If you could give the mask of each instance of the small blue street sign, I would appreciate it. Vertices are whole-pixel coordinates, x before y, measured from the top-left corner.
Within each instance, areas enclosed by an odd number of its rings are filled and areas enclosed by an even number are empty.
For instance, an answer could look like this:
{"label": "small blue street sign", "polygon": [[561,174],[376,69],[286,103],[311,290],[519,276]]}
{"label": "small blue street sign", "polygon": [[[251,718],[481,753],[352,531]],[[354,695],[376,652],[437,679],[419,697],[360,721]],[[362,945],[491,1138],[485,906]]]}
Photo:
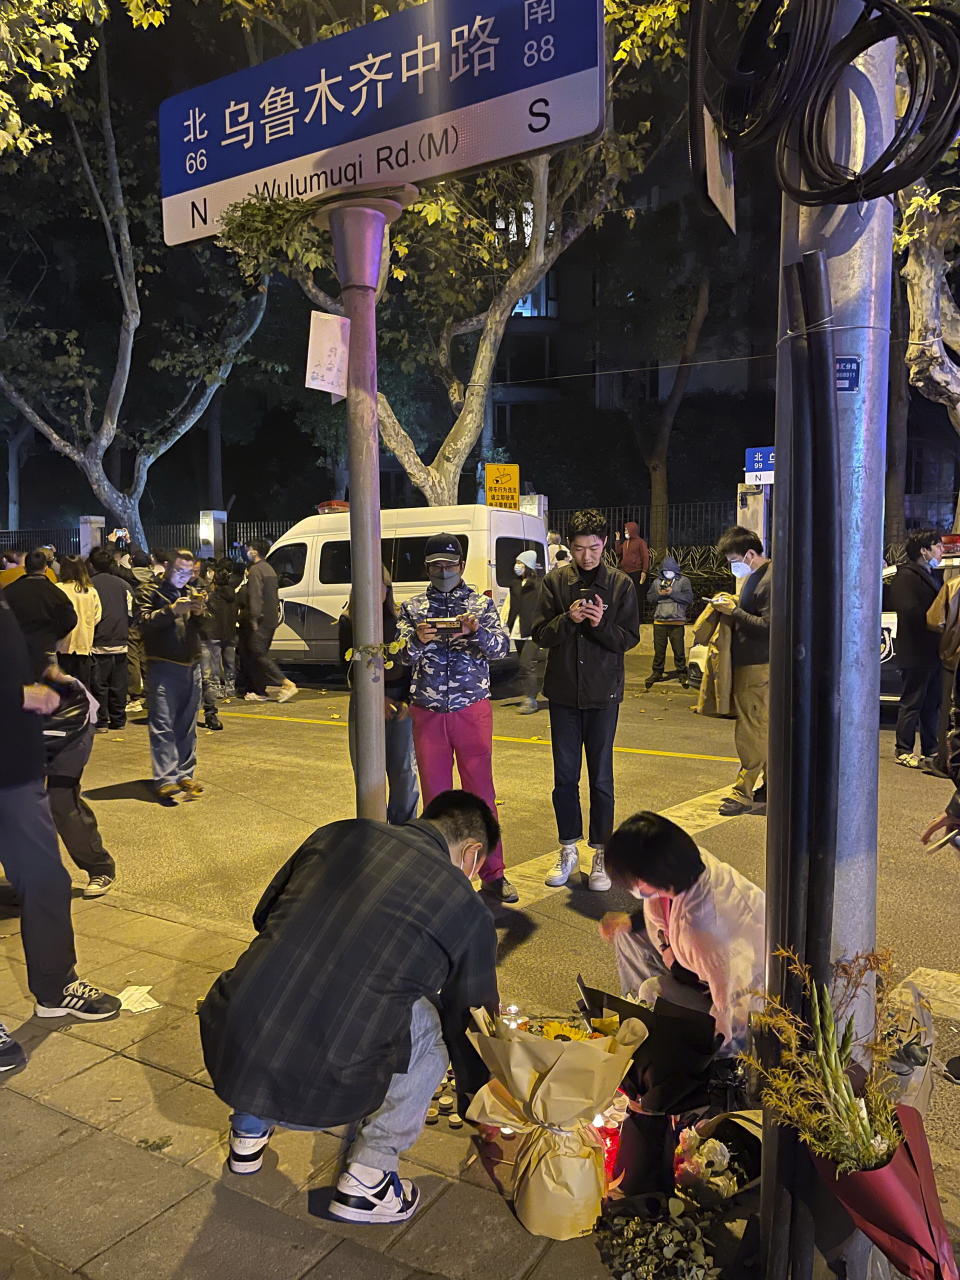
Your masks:
{"label": "small blue street sign", "polygon": [[605,75],[602,0],[428,0],[383,19],[179,94],[162,102],[159,115],[161,182],[165,241],[172,245],[214,235],[225,207],[254,193],[305,199],[368,184],[396,185],[449,175],[599,134],[604,124]]}
{"label": "small blue street sign", "polygon": [[854,392],[860,390],[862,358],[858,356],[836,356],[835,361],[836,392]]}
{"label": "small blue street sign", "polygon": [[762,476],[768,476],[772,479],[775,468],[775,449],[772,445],[768,447],[756,447],[747,449],[745,455],[745,471],[748,481],[754,483],[768,483],[768,480],[756,478]]}

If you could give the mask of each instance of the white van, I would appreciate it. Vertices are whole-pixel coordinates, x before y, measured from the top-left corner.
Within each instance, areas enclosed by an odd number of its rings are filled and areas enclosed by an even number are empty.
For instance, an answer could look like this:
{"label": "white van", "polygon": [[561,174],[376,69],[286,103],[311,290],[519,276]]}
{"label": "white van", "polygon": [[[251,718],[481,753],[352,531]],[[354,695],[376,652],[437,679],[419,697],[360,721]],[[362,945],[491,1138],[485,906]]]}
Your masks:
{"label": "white van", "polygon": [[[535,549],[541,564],[546,564],[545,527],[542,517],[483,505],[450,506],[381,510],[382,561],[391,573],[397,605],[424,591],[428,585],[424,570],[424,548],[428,536],[445,531],[456,534],[464,548],[466,565],[464,576],[467,583],[502,606],[514,577],[514,564],[520,551]],[[270,651],[278,661],[334,663],[338,661],[338,622],[351,590],[351,566],[348,513],[342,510],[319,514],[300,521],[275,542],[266,558],[279,576],[280,620]]]}

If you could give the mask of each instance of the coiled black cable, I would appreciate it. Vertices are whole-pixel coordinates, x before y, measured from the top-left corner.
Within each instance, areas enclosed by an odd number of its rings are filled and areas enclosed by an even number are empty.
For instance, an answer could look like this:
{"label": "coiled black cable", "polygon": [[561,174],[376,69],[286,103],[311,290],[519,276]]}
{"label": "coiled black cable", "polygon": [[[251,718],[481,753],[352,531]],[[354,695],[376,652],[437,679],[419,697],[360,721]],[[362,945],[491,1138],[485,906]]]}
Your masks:
{"label": "coiled black cable", "polygon": [[[737,152],[776,140],[776,173],[782,189],[797,203],[810,206],[853,203],[889,195],[916,182],[942,158],[960,134],[960,15],[935,5],[911,10],[894,0],[865,0],[864,12],[844,38],[831,44],[830,33],[836,10],[836,0],[790,0],[784,8],[778,0],[761,0],[732,55],[726,54],[715,23],[708,22],[708,4],[721,23],[737,12],[732,5],[725,9],[714,0],[691,0],[689,47],[689,117],[691,169],[702,204],[712,210],[706,195],[706,162],[702,126],[704,106],[711,112],[728,144]],[[831,106],[847,67],[869,48],[890,38],[896,39],[907,88],[892,138],[883,151],[856,173],[839,163],[832,154]],[[791,152],[797,156],[796,171],[791,163]]]}

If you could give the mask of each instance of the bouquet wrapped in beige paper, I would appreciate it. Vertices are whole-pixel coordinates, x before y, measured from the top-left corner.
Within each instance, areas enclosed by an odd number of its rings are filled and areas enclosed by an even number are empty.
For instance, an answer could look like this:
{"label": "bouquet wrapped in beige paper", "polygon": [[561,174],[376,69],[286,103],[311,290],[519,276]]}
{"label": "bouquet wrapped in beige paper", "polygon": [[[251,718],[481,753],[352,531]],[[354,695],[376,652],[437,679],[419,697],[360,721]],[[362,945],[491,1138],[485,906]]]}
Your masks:
{"label": "bouquet wrapped in beige paper", "polygon": [[475,1123],[516,1130],[514,1205],[518,1218],[529,1232],[561,1241],[589,1234],[599,1214],[605,1190],[604,1149],[592,1121],[610,1105],[637,1047],[648,1033],[640,1021],[627,1019],[615,1034],[580,1040],[543,1039],[499,1018],[495,1020],[483,1009],[472,1010],[478,1030],[467,1035],[494,1078],[476,1094],[466,1116]]}

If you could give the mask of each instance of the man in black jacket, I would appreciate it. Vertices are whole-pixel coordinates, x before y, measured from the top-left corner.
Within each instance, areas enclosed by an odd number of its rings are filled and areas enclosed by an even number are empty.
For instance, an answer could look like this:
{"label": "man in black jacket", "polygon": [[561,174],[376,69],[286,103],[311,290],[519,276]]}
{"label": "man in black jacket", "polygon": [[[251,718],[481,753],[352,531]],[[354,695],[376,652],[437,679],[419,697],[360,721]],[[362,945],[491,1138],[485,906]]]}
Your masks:
{"label": "man in black jacket", "polygon": [[[920,768],[937,752],[941,681],[938,634],[927,626],[927,612],[939,593],[942,582],[937,570],[941,564],[943,552],[942,535],[933,529],[913,533],[906,542],[906,563],[899,565],[887,591],[887,604],[898,615],[894,657],[902,673],[903,687],[898,710],[895,750],[897,762],[905,767]],[[915,754],[914,745],[919,728],[922,759]]]}
{"label": "man in black jacket", "polygon": [[[21,937],[27,968],[27,981],[36,1001],[35,1014],[50,1018],[71,1015],[83,1020],[102,1020],[119,1012],[119,1000],[76,978],[70,878],[63,865],[43,783],[44,753],[41,718],[59,707],[60,696],[49,686],[36,683],[25,641],[4,593],[0,590],[0,830],[3,836],[0,846],[0,861],[20,903]],[[10,1037],[5,1026],[0,1023],[0,1072],[23,1066],[27,1058],[19,1044]]]}
{"label": "man in black jacket", "polygon": [[601,512],[589,509],[575,512],[566,531],[574,563],[556,567],[545,576],[532,633],[533,642],[548,650],[543,690],[549,704],[554,771],[553,801],[560,843],[558,862],[544,882],[550,886],[564,885],[579,863],[578,843],[583,836],[579,789],[582,754],[586,754],[590,791],[589,844],[593,851],[588,887],[601,892],[611,887],[604,865],[604,845],[614,826],[613,744],[624,687],[624,653],[637,645],[639,638],[639,612],[635,587],[625,572],[605,565],[602,558],[609,531]]}
{"label": "man in black jacket", "polygon": [[352,1222],[400,1222],[417,1210],[418,1188],[398,1176],[399,1157],[419,1136],[432,1095],[444,1077],[449,1053],[464,1100],[486,1082],[488,1073],[465,1037],[472,1007],[498,1008],[493,920],[469,882],[499,838],[497,819],[482,799],[464,791],[446,791],[435,797],[419,820],[399,827],[363,819],[340,821],[317,830],[277,874],[254,912],[257,936],[233,968],[218,979],[199,1010],[204,1059],[218,1096],[232,1106],[230,1168],[241,1175],[258,1172],[274,1124],[311,1130],[361,1122],[328,1211]]}
{"label": "man in black jacket", "polygon": [[132,592],[127,582],[116,570],[114,554],[106,548],[96,546],[88,557],[92,574],[91,583],[100,597],[101,617],[95,628],[92,651],[93,659],[92,692],[99,704],[97,728],[119,730],[125,728],[128,675],[128,649],[129,625],[132,608]]}
{"label": "man in black jacket", "polygon": [[25,574],[6,587],[6,599],[19,624],[29,650],[34,678],[38,678],[52,664],[56,663],[56,647],[58,642],[75,628],[78,620],[76,611],[64,591],[60,590],[47,576],[48,560],[42,548],[26,553],[24,561]]}
{"label": "man in black jacket", "polygon": [[161,803],[172,804],[181,793],[191,800],[203,793],[203,787],[195,780],[197,724],[201,695],[201,618],[206,605],[201,594],[189,591],[188,584],[194,573],[194,554],[185,548],[165,553],[165,577],[145,583],[137,595],[136,614],[142,638],[146,668],[149,734],[155,786]]}
{"label": "man in black jacket", "polygon": [[734,576],[745,580],[738,599],[728,593],[721,593],[712,600],[713,608],[732,619],[731,655],[733,668],[732,703],[736,717],[735,746],[741,765],[732,793],[720,804],[719,813],[724,816],[765,812],[765,781],[762,789],[756,786],[762,773],[765,777],[768,744],[769,672],[769,633],[772,592],[772,569],[770,560],[764,555],[762,541],[754,531],[740,526],[733,526],[724,532],[717,544],[718,553],[725,557]]}
{"label": "man in black jacket", "polygon": [[244,676],[249,686],[244,700],[265,701],[268,682],[279,687],[277,702],[286,702],[298,692],[298,686],[284,675],[269,653],[279,616],[279,591],[277,574],[265,558],[270,545],[264,540],[255,540],[245,548],[250,565],[245,585],[240,594],[240,625],[239,632],[241,659]]}

